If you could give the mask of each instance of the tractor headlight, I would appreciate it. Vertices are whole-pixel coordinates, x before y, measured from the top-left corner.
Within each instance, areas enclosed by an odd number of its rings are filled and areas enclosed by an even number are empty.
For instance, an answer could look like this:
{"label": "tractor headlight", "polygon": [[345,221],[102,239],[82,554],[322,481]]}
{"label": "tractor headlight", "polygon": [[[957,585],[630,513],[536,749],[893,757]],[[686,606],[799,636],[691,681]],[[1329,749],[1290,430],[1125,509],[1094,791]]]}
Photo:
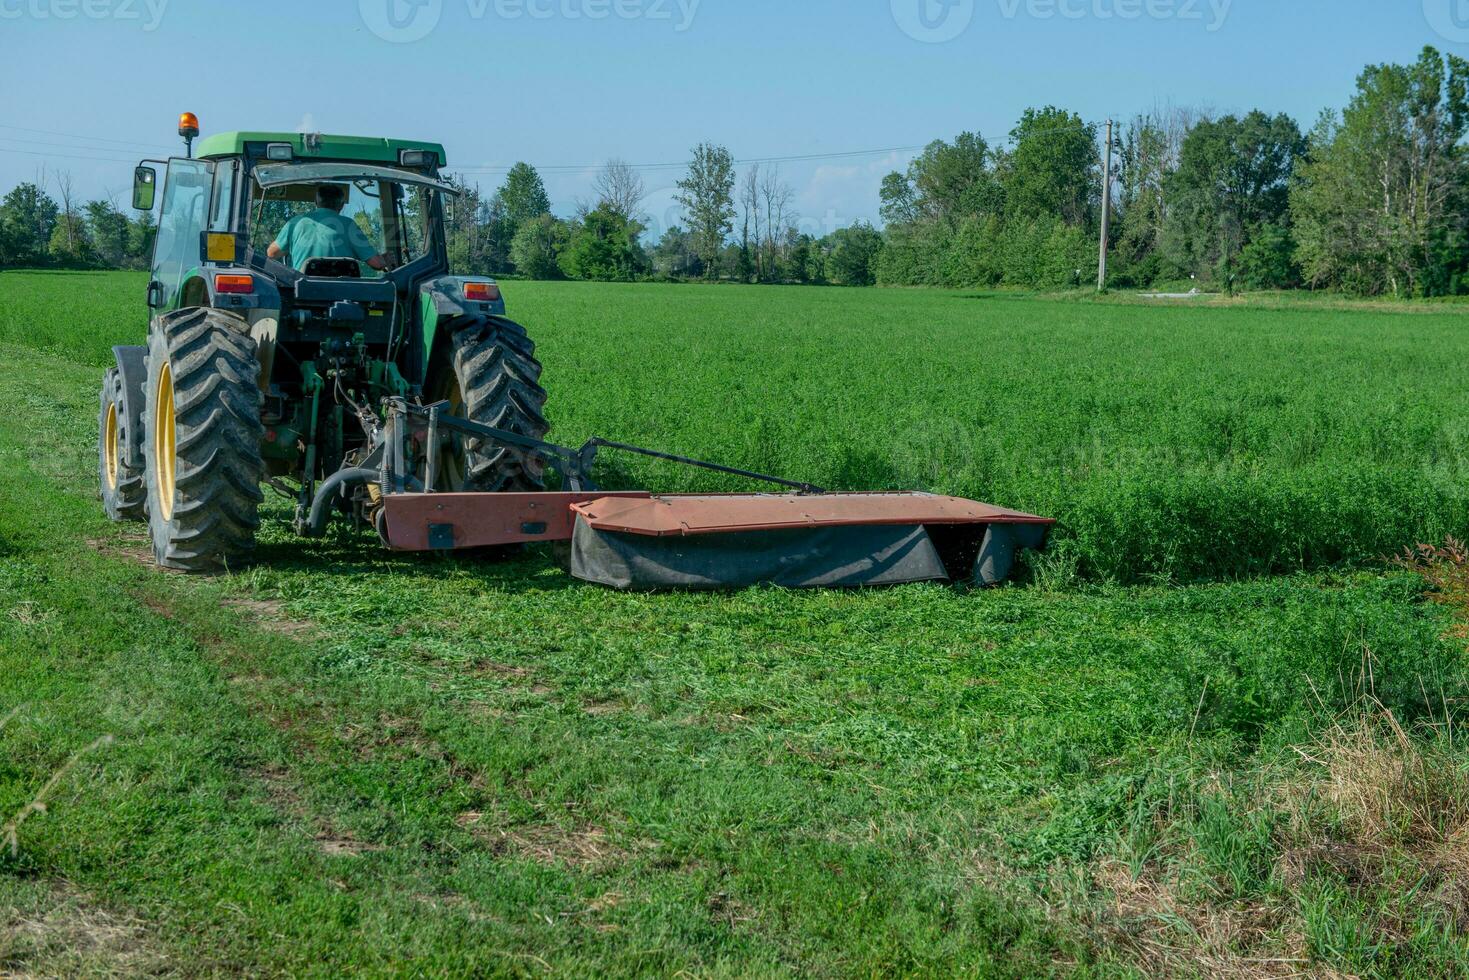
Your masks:
{"label": "tractor headlight", "polygon": [[289,161],[293,159],[294,155],[294,149],[291,143],[271,143],[266,146],[265,154],[267,159],[274,161]]}
{"label": "tractor headlight", "polygon": [[426,166],[433,162],[436,155],[429,151],[418,149],[404,149],[399,152],[399,162],[402,167],[421,167]]}

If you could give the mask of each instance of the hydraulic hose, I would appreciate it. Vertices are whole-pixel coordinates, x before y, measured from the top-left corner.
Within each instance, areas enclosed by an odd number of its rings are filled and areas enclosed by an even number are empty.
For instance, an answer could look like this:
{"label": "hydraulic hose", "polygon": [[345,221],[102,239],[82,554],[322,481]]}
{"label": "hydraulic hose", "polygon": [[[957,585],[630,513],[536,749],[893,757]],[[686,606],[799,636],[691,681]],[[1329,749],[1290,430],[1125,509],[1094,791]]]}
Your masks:
{"label": "hydraulic hose", "polygon": [[321,483],[313,499],[304,536],[311,538],[319,538],[324,536],[330,513],[332,498],[345,487],[379,481],[382,475],[380,470],[362,467],[355,467],[339,470]]}

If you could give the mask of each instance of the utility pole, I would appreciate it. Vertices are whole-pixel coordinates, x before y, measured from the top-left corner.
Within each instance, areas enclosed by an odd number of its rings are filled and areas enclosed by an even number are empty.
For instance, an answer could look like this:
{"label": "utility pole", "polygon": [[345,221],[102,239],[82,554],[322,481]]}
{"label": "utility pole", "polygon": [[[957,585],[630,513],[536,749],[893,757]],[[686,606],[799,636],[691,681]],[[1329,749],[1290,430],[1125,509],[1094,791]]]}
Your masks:
{"label": "utility pole", "polygon": [[1110,225],[1112,177],[1113,122],[1110,118],[1107,123],[1104,159],[1100,252],[1098,280],[1098,292],[1104,291],[1106,287]]}

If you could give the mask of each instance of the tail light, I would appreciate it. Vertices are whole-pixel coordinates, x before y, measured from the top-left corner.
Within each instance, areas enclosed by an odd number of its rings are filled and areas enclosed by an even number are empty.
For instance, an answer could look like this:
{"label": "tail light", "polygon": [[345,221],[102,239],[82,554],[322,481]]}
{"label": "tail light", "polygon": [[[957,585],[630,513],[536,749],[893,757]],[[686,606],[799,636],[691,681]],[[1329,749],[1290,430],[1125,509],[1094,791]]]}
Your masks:
{"label": "tail light", "polygon": [[221,294],[250,294],[254,292],[253,276],[245,275],[216,274],[214,278],[215,292]]}
{"label": "tail light", "polygon": [[463,293],[465,300],[479,302],[494,302],[500,300],[501,294],[498,285],[492,282],[466,282],[463,286]]}

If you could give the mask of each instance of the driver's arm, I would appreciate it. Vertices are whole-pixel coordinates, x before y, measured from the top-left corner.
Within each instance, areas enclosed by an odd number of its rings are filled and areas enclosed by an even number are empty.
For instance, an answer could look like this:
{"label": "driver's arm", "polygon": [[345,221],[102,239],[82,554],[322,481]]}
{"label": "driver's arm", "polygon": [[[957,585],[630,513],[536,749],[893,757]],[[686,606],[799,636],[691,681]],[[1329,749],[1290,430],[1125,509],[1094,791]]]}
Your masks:
{"label": "driver's arm", "polygon": [[267,257],[273,260],[282,261],[289,253],[288,246],[298,218],[293,217],[286,222],[267,249]]}

